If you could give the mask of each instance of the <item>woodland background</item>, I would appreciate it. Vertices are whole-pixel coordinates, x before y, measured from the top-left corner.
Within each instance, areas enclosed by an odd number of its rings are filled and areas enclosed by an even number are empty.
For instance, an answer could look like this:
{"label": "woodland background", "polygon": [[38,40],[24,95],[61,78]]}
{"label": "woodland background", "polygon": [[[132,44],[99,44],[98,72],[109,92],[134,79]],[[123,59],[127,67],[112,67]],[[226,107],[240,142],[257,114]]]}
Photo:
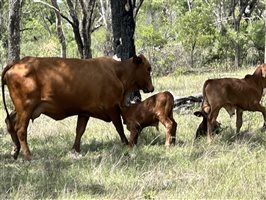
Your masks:
{"label": "woodland background", "polygon": [[[17,59],[26,56],[57,56],[86,58],[117,54],[116,44],[122,39],[113,31],[115,26],[121,26],[129,40],[123,40],[123,44],[133,42],[137,53],[143,53],[151,61],[155,75],[164,75],[174,72],[183,72],[189,68],[210,67],[237,68],[243,66],[251,66],[264,62],[265,50],[265,0],[145,0],[125,0],[121,1],[109,0],[42,0],[0,0],[0,62],[2,66],[9,60]],[[123,17],[123,13],[119,17],[112,16],[119,13],[119,6],[128,11],[132,17]],[[129,24],[129,29],[123,27],[123,23]],[[19,39],[12,41],[11,35],[13,39],[19,35]],[[125,49],[121,52],[127,52],[132,50]],[[20,52],[14,52],[18,47]]]}

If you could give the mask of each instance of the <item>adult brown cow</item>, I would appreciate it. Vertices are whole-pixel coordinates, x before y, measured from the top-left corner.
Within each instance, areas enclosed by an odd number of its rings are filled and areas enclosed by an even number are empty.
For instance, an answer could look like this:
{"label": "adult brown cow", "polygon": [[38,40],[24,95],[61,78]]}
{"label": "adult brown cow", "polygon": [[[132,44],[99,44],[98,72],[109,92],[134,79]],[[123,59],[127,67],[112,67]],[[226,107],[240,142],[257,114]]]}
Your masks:
{"label": "adult brown cow", "polygon": [[256,111],[261,112],[264,118],[264,127],[266,127],[266,109],[260,103],[263,94],[266,87],[266,64],[258,65],[255,71],[252,75],[247,75],[242,79],[232,78],[210,79],[205,82],[203,88],[203,100],[201,112],[203,117],[208,119],[204,122],[207,123],[207,135],[208,143],[210,143],[212,139],[211,137],[213,128],[221,108],[225,108],[231,117],[236,110],[236,132],[239,132],[242,125],[242,115],[244,110],[251,111]]}
{"label": "adult brown cow", "polygon": [[[138,89],[148,92],[152,92],[154,88],[152,84],[150,72],[151,68],[150,64],[144,56],[140,55],[124,61],[117,61],[109,57],[101,57],[86,60],[80,59],[47,58],[33,57],[26,57],[6,67],[2,73],[2,90],[3,100],[7,114],[7,126],[15,146],[13,156],[16,160],[21,147],[26,159],[31,160],[31,154],[27,142],[27,129],[30,119],[34,120],[42,114],[44,114],[56,120],[60,120],[73,115],[78,115],[75,141],[73,147],[78,152],[80,152],[80,141],[90,116],[108,122],[112,122],[120,136],[121,140],[124,144],[128,144],[128,140],[125,136],[120,116],[121,112],[120,107],[124,100],[124,96],[130,91]],[[15,109],[10,116],[6,106],[4,91],[5,83],[7,85]]]}

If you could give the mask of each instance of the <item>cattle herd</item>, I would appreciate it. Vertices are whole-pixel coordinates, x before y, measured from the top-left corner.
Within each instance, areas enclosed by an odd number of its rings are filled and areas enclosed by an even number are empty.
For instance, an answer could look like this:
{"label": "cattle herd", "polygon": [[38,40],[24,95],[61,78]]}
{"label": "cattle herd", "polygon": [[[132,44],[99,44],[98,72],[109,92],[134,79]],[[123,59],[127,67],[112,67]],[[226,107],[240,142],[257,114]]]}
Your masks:
{"label": "cattle herd", "polygon": [[[1,75],[3,104],[7,114],[6,121],[7,129],[11,136],[14,146],[12,154],[16,160],[21,148],[26,160],[31,160],[31,154],[27,141],[27,128],[30,120],[34,120],[42,114],[46,115],[56,120],[60,120],[73,115],[78,115],[75,140],[73,148],[76,152],[80,152],[80,142],[88,121],[91,116],[114,124],[123,144],[131,146],[136,145],[138,137],[142,129],[148,126],[158,126],[159,121],[166,127],[166,146],[174,145],[176,140],[176,132],[177,124],[173,118],[174,98],[170,92],[160,92],[142,101],[131,104],[126,103],[126,97],[130,91],[142,90],[146,93],[155,91],[151,79],[151,65],[142,54],[123,61],[117,61],[109,57],[102,57],[90,59],[76,59],[52,58],[26,57],[5,67]],[[216,120],[221,108],[225,108],[230,116],[236,113],[236,131],[239,132],[242,125],[242,117],[243,111],[258,111],[262,113],[264,118],[264,127],[266,127],[266,110],[260,103],[266,84],[266,63],[258,66],[252,75],[247,75],[242,79],[230,78],[210,79],[205,82],[203,88],[203,99],[201,110],[194,113],[198,117],[204,117],[196,132],[196,138],[207,133],[207,142],[211,143],[212,133],[219,128],[219,124]],[[12,101],[15,109],[10,114],[7,108],[4,91],[6,84]],[[122,119],[130,133],[129,142],[124,133]]]}

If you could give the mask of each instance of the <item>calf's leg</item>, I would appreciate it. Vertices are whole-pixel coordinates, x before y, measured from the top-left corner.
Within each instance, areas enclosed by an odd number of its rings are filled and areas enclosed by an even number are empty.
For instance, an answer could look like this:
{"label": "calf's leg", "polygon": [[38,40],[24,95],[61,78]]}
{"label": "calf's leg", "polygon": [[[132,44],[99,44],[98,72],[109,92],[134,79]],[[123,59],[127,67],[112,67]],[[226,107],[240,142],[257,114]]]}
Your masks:
{"label": "calf's leg", "polygon": [[76,131],[76,135],[73,147],[72,148],[78,153],[80,153],[80,148],[81,138],[85,131],[87,125],[88,119],[89,121],[89,116],[85,116],[79,115],[78,116]]}
{"label": "calf's leg", "polygon": [[176,141],[176,134],[177,124],[173,118],[171,118],[172,122],[172,127],[170,132],[171,134],[171,139],[170,143],[171,145],[175,145]]}
{"label": "calf's leg", "polygon": [[136,130],[138,129],[132,128],[130,131],[129,146],[132,147],[137,144],[137,142],[139,134],[140,131]]}
{"label": "calf's leg", "polygon": [[159,117],[159,121],[165,126],[166,130],[166,137],[165,146],[168,147],[171,145],[171,138],[172,134],[176,135],[175,134],[173,130],[174,123],[173,122],[169,117]]}
{"label": "calf's leg", "polygon": [[211,109],[210,113],[208,114],[207,125],[207,142],[210,144],[212,140],[212,131],[217,118],[219,113],[220,108],[218,109]]}

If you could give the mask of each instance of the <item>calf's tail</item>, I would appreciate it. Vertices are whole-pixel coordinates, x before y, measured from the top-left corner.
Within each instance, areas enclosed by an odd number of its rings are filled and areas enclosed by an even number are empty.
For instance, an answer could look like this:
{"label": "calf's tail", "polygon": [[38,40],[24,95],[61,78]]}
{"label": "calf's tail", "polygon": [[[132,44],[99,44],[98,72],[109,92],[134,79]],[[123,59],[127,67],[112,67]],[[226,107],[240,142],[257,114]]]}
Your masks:
{"label": "calf's tail", "polygon": [[209,103],[208,100],[206,93],[206,87],[208,83],[208,82],[207,80],[204,84],[203,89],[203,101],[201,106],[201,110],[199,111],[194,112],[194,114],[195,116],[200,117],[207,118],[209,111],[210,113],[211,108]]}

